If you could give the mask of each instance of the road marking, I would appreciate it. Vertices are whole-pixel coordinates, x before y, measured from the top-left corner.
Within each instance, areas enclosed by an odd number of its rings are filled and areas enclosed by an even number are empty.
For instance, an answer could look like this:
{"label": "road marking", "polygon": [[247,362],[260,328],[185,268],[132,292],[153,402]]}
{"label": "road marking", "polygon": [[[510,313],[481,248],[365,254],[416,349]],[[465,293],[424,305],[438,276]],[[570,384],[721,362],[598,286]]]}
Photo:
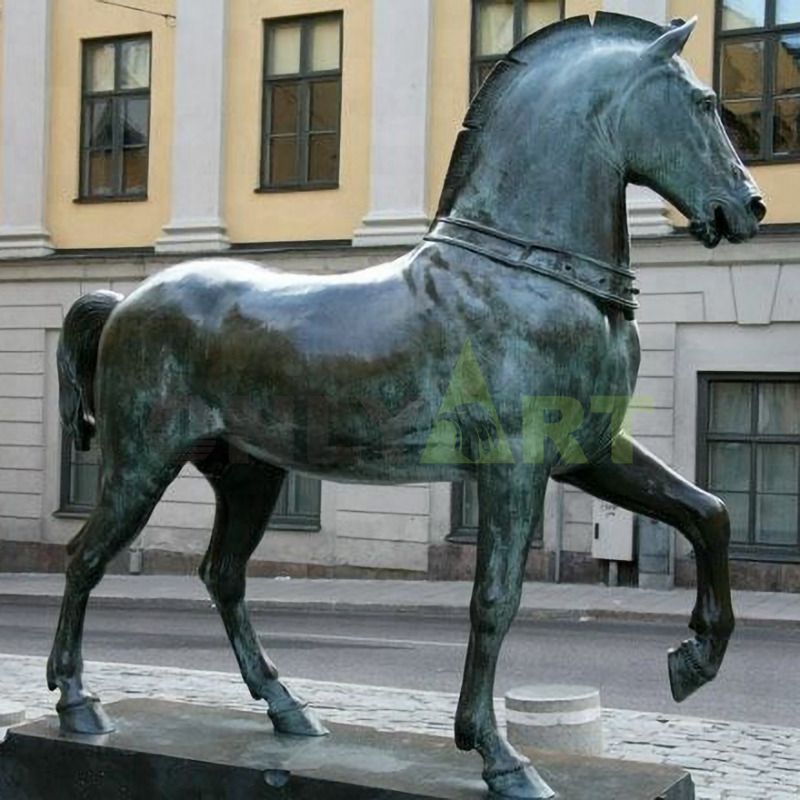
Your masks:
{"label": "road marking", "polygon": [[274,631],[269,631],[258,634],[269,640],[279,638],[297,642],[310,641],[316,641],[323,642],[328,641],[359,644],[368,644],[384,646],[427,647],[452,648],[465,649],[466,643],[462,642],[444,642],[425,640],[403,639],[389,639],[340,635],[316,634],[303,634]]}

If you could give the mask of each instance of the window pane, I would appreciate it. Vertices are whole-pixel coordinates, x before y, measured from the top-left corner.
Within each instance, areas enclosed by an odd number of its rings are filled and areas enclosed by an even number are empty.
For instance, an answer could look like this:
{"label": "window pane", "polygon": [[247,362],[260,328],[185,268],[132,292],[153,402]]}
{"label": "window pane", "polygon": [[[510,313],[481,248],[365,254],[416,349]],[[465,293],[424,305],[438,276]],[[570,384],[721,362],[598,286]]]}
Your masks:
{"label": "window pane", "polygon": [[790,546],[796,545],[798,541],[797,521],[798,517],[798,496],[774,495],[758,495],[757,503],[756,524],[756,543],[765,545]]}
{"label": "window pane", "polygon": [[523,28],[526,35],[531,33],[557,21],[561,18],[561,4],[560,0],[527,0],[526,5],[526,15]]}
{"label": "window pane", "polygon": [[340,84],[338,80],[334,81],[316,82],[311,85],[311,112],[310,127],[311,131],[337,130],[339,122]]}
{"label": "window pane", "polygon": [[306,516],[318,516],[320,509],[320,480],[300,475],[290,474],[288,482],[289,486],[289,495],[290,501],[287,505],[288,514],[300,514]]}
{"label": "window pane", "polygon": [[731,139],[738,153],[743,157],[758,157],[762,151],[761,141],[762,121],[762,109],[760,101],[724,101],[721,107],[721,115]]}
{"label": "window pane", "polygon": [[482,62],[476,65],[476,77],[475,90],[477,91],[488,76],[496,64],[495,60],[490,62]]}
{"label": "window pane", "polygon": [[751,432],[751,404],[752,392],[750,383],[740,382],[712,382],[710,388],[710,399],[709,432]]}
{"label": "window pane", "polygon": [[114,82],[115,68],[115,48],[113,43],[89,46],[87,50],[88,62],[87,78],[88,82],[87,89],[92,92],[107,91],[112,91],[115,86]]}
{"label": "window pane", "polygon": [[274,184],[287,183],[294,183],[298,182],[297,159],[297,138],[293,136],[273,138],[270,144],[270,171],[269,182]]}
{"label": "window pane", "polygon": [[91,152],[89,156],[90,161],[89,166],[89,194],[93,196],[100,195],[107,195],[113,193],[113,154],[111,150]]}
{"label": "window pane", "polygon": [[70,481],[68,501],[70,505],[74,505],[90,507],[96,505],[100,468],[100,456],[99,451],[95,445],[88,451],[78,451],[70,444],[71,450],[69,477]]}
{"label": "window pane", "polygon": [[763,27],[765,23],[765,0],[723,0],[722,17],[722,30],[731,30],[755,27]]}
{"label": "window pane", "polygon": [[478,498],[477,481],[465,481],[462,485],[462,513],[461,526],[467,528],[478,528]]}
{"label": "window pane", "polygon": [[128,149],[123,152],[123,193],[128,194],[141,194],[146,192],[147,186],[147,179],[148,161],[146,148],[136,148],[134,149]]}
{"label": "window pane", "polygon": [[277,85],[271,87],[271,133],[275,134],[282,133],[295,133],[298,129],[298,102],[299,84]]}
{"label": "window pane", "polygon": [[729,513],[731,525],[731,537],[732,541],[742,543],[747,543],[749,539],[748,533],[749,527],[749,514],[750,502],[748,493],[722,492],[718,492],[718,494],[725,504]]}
{"label": "window pane", "polygon": [[142,145],[147,144],[149,124],[149,98],[132,98],[124,101],[123,132],[123,144],[127,146],[134,145]]}
{"label": "window pane", "polygon": [[723,442],[709,444],[709,487],[711,491],[719,490],[736,491],[748,491],[750,487],[750,465],[751,445],[740,443]]}
{"label": "window pane", "polygon": [[269,75],[293,74],[300,72],[301,32],[301,26],[297,24],[273,27],[270,32],[269,42],[268,65],[267,71]]}
{"label": "window pane", "polygon": [[340,19],[333,18],[316,21],[313,26],[311,48],[311,67],[312,71],[334,70],[340,67]]}
{"label": "window pane", "polygon": [[764,90],[764,74],[763,70],[764,54],[764,41],[746,41],[748,42],[728,43],[723,45],[722,50],[721,77],[722,97],[726,99],[741,97],[760,97]]}
{"label": "window pane", "polygon": [[796,93],[800,92],[800,35],[782,36],[777,43],[778,49],[776,63],[776,94]]}
{"label": "window pane", "polygon": [[759,492],[798,494],[798,468],[800,449],[795,445],[786,445],[770,444],[768,445],[759,445],[757,451],[758,477],[757,486]]}
{"label": "window pane", "polygon": [[776,101],[775,106],[773,141],[773,149],[775,154],[793,154],[800,153],[800,98],[792,98]]}
{"label": "window pane", "polygon": [[759,385],[759,397],[758,432],[768,434],[800,434],[800,383],[780,382],[764,383]]}
{"label": "window pane", "polygon": [[309,173],[308,180],[313,181],[323,181],[334,182],[338,180],[339,167],[338,134],[316,134],[309,137]]}
{"label": "window pane", "polygon": [[484,0],[478,6],[478,18],[476,43],[478,55],[504,54],[511,49],[514,43],[514,0]]}
{"label": "window pane", "polygon": [[120,87],[124,89],[149,88],[150,79],[150,42],[144,39],[129,41],[121,43],[120,71]]}
{"label": "window pane", "polygon": [[776,11],[776,23],[780,25],[800,22],[800,2],[797,0],[777,0]]}
{"label": "window pane", "polygon": [[88,127],[85,146],[93,148],[100,148],[111,147],[113,138],[112,111],[112,105],[110,100],[103,100],[99,101],[90,101],[87,108]]}

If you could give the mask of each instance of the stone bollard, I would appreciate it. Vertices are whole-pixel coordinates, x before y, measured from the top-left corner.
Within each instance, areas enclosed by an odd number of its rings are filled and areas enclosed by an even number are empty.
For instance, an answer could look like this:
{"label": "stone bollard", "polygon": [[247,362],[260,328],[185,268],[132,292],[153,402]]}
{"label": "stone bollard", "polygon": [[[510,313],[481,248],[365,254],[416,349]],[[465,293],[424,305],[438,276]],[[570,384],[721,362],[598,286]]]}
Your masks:
{"label": "stone bollard", "polygon": [[520,750],[535,749],[582,755],[601,756],[603,749],[602,720],[599,689],[586,686],[562,685],[533,685],[510,690],[506,695],[507,733],[509,742]]}
{"label": "stone bollard", "polygon": [[25,710],[23,706],[19,704],[6,701],[0,700],[0,728],[8,727],[19,724],[25,720]]}

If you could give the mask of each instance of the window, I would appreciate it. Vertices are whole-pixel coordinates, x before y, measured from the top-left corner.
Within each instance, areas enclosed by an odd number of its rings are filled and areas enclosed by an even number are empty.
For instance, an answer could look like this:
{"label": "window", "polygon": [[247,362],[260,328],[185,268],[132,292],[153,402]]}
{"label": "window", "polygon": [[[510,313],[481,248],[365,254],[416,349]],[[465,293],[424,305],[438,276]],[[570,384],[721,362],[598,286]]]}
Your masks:
{"label": "window", "polygon": [[151,44],[149,36],[85,41],[83,47],[83,76],[80,181],[80,198],[86,200],[111,199],[145,199],[147,194],[149,149]]}
{"label": "window", "polygon": [[564,0],[473,0],[473,18],[471,92],[474,95],[497,61],[509,51],[512,47],[526,36],[562,18],[564,11]]}
{"label": "window", "polygon": [[721,114],[727,129],[741,156],[748,161],[774,161],[800,158],[800,4],[795,0],[720,0],[717,4],[717,38],[716,81],[721,103]]}
{"label": "window", "polygon": [[[451,512],[451,533],[447,536],[448,541],[461,544],[473,544],[477,542],[478,520],[478,496],[477,481],[473,480],[453,484]],[[543,541],[543,526],[541,520],[533,534],[533,546],[541,546]]]}
{"label": "window", "polygon": [[800,554],[800,376],[767,375],[763,376],[745,376],[738,374],[700,375],[698,474],[707,488],[726,503],[732,519],[732,552],[767,557],[796,556]]}
{"label": "window", "polygon": [[265,47],[261,191],[334,188],[338,186],[340,150],[342,15],[326,14],[266,22],[265,28]]}
{"label": "window", "polygon": [[[60,511],[87,515],[94,507],[98,499],[100,479],[100,453],[94,440],[89,451],[83,452],[75,449],[69,436],[64,432],[62,438],[62,458]],[[290,472],[285,481],[270,520],[270,528],[297,530],[318,530],[320,526],[320,505],[321,481]]]}

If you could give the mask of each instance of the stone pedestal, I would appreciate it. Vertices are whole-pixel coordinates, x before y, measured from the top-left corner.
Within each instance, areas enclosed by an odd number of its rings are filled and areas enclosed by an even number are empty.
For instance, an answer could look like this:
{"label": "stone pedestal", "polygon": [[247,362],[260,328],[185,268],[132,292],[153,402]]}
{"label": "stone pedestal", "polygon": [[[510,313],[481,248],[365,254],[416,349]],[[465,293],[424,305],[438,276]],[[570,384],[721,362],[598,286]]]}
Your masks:
{"label": "stone pedestal", "polygon": [[0,700],[0,728],[8,727],[22,723],[25,719],[25,710],[23,706],[17,703]]}
{"label": "stone pedestal", "polygon": [[[128,700],[110,705],[107,710],[117,727],[116,733],[101,737],[59,734],[57,719],[49,718],[10,730],[0,749],[0,796],[5,800],[152,800],[156,798],[189,798],[199,800],[487,800],[488,793],[481,779],[481,760],[474,754],[459,754],[450,739],[329,724],[332,736],[308,739],[275,735],[265,715],[185,704],[145,700]],[[542,753],[530,754],[541,774],[557,792],[559,800],[694,800],[692,779],[683,770],[661,766]]]}

